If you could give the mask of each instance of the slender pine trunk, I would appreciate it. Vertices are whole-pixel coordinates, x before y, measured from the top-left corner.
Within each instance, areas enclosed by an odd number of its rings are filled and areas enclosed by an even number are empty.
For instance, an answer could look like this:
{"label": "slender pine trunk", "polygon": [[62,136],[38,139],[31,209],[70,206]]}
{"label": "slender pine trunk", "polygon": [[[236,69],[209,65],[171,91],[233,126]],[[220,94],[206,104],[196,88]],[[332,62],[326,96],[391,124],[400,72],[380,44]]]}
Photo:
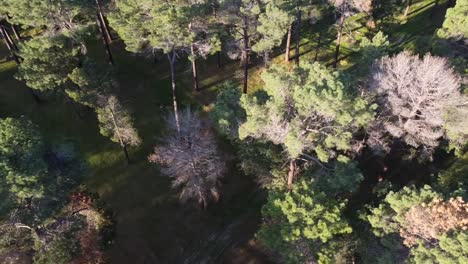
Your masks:
{"label": "slender pine trunk", "polygon": [[287,184],[289,190],[292,190],[292,187],[294,179],[296,166],[295,161],[294,159],[291,159],[290,162],[288,175]]}
{"label": "slender pine trunk", "polygon": [[222,68],[221,56],[221,52],[219,51],[218,50],[216,57],[217,55],[217,68]]}
{"label": "slender pine trunk", "polygon": [[197,70],[196,57],[194,49],[194,45],[192,43],[191,48],[191,52],[192,56],[191,60],[192,64],[193,84],[195,91],[199,91],[198,73]]}
{"label": "slender pine trunk", "polygon": [[285,62],[288,63],[290,59],[290,49],[292,33],[292,25],[290,25],[288,29],[288,32],[286,42],[285,58]]}
{"label": "slender pine trunk", "polygon": [[407,17],[411,9],[413,2],[413,0],[409,0],[408,3],[407,7],[406,8],[403,16],[405,17],[403,18],[407,18]]}
{"label": "slender pine trunk", "polygon": [[9,42],[6,31],[3,25],[0,25],[0,32],[2,33],[5,43],[13,58],[18,65],[20,64],[20,61],[14,50],[14,49],[11,43]]}
{"label": "slender pine trunk", "polygon": [[248,23],[247,18],[244,18],[243,36],[244,42],[243,57],[244,78],[243,91],[244,94],[247,94],[248,88],[248,74],[249,54],[249,38],[248,31],[249,27]]}
{"label": "slender pine trunk", "polygon": [[335,52],[335,57],[333,65],[333,68],[336,68],[338,63],[340,49],[342,37],[344,23],[345,21],[345,16],[343,13],[340,18],[340,22],[339,24],[337,40]]}
{"label": "slender pine trunk", "polygon": [[104,26],[103,28],[104,23],[103,22],[100,18],[99,13],[97,16],[97,23],[100,33],[102,37],[103,44],[106,52],[107,58],[109,64],[114,65],[114,61],[112,53],[110,47],[109,42],[107,38],[104,33]]}
{"label": "slender pine trunk", "polygon": [[127,165],[130,164],[131,161],[129,155],[128,151],[127,146],[125,143],[122,148],[123,148],[123,151],[126,159]]}
{"label": "slender pine trunk", "polygon": [[178,109],[176,93],[176,89],[175,70],[175,66],[176,54],[174,50],[171,51],[171,52],[167,54],[170,66],[172,91],[173,103],[173,107],[176,125],[178,132],[180,132],[180,124],[179,120]]}
{"label": "slender pine trunk", "polygon": [[434,18],[433,17],[435,14],[437,10],[439,4],[439,0],[435,0],[434,5],[431,11],[430,18]]}
{"label": "slender pine trunk", "polygon": [[105,17],[103,13],[102,8],[100,4],[99,0],[95,0],[97,8],[98,8],[98,16],[102,23],[102,28],[106,38],[107,38],[108,43],[112,43],[112,37],[110,33],[109,26]]}
{"label": "slender pine trunk", "polygon": [[271,51],[268,50],[264,51],[264,66],[267,67],[268,67],[270,59],[270,52]]}
{"label": "slender pine trunk", "polygon": [[297,15],[296,28],[296,37],[295,35],[296,40],[294,41],[296,41],[295,60],[296,65],[299,66],[300,60],[299,62],[300,52],[300,42],[301,24],[301,20],[302,14],[301,10],[299,10]]}
{"label": "slender pine trunk", "polygon": [[[192,76],[194,89],[195,91],[199,91],[198,75],[197,68],[196,58],[195,49],[195,45],[192,43],[190,46],[191,54],[192,72]],[[192,31],[192,25],[190,22],[189,27],[189,31]]]}
{"label": "slender pine trunk", "polygon": [[3,26],[3,29],[5,33],[5,35],[7,38],[7,39],[12,47],[13,47],[14,50],[19,51],[19,50],[17,46],[11,37],[10,34],[5,26]]}
{"label": "slender pine trunk", "polygon": [[320,51],[320,47],[322,38],[322,32],[324,31],[320,30],[319,33],[317,45],[315,51],[314,61],[317,61],[319,52]]}
{"label": "slender pine trunk", "polygon": [[16,30],[16,26],[12,24],[11,27],[12,31],[16,38],[18,42],[21,42],[22,39],[17,29]]}

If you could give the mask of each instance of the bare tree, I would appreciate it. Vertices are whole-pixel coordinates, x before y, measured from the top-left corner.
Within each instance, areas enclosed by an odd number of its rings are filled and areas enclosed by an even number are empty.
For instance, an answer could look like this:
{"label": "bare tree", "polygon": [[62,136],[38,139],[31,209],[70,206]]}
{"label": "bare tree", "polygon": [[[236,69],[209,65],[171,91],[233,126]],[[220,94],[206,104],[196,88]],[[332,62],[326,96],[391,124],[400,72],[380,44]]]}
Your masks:
{"label": "bare tree", "polygon": [[468,103],[459,91],[460,83],[460,77],[450,66],[445,58],[437,57],[427,54],[421,59],[417,56],[405,51],[395,56],[383,58],[374,65],[370,89],[378,94],[378,99],[381,109],[378,127],[395,137],[403,138],[407,144],[415,147],[424,146],[430,148],[437,146],[439,140],[444,134],[444,114],[447,108]]}
{"label": "bare tree", "polygon": [[136,130],[133,125],[133,122],[129,112],[121,105],[116,96],[111,95],[111,96],[100,98],[99,103],[100,107],[96,110],[98,117],[101,134],[110,138],[114,142],[119,143],[123,150],[128,164],[130,160],[127,148],[129,146],[140,146],[141,140]]}
{"label": "bare tree", "polygon": [[216,144],[214,135],[201,118],[188,109],[182,111],[180,117],[180,132],[178,133],[177,125],[173,114],[167,118],[167,124],[169,128],[169,133],[161,139],[163,145],[155,147],[154,152],[148,157],[149,161],[163,165],[162,172],[173,179],[172,184],[173,188],[181,189],[180,198],[184,202],[191,199],[196,199],[204,209],[210,200],[218,201],[219,197],[219,181],[225,171],[225,164],[221,157]]}

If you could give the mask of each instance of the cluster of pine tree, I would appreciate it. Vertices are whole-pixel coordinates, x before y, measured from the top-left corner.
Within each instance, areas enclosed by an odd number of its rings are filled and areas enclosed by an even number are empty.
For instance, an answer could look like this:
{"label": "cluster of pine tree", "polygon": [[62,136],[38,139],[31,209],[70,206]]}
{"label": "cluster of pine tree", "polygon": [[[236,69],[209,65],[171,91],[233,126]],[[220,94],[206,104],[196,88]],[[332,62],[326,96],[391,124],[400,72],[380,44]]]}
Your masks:
{"label": "cluster of pine tree", "polygon": [[[112,42],[122,42],[128,52],[156,58],[167,57],[173,111],[165,119],[166,131],[147,159],[170,178],[182,201],[194,200],[203,208],[222,199],[222,178],[232,169],[218,143],[222,141],[229,146],[242,173],[253,177],[268,194],[262,210],[262,222],[254,237],[273,261],[283,263],[468,263],[468,173],[467,146],[468,132],[466,83],[468,26],[468,0],[434,1],[431,13],[447,9],[442,27],[428,39],[416,39],[413,47],[401,45],[406,36],[392,35],[396,21],[409,22],[415,1],[387,0],[101,0],[0,0],[0,33],[18,67],[15,78],[26,83],[39,104],[51,96],[60,96],[72,105],[79,119],[86,111],[95,113],[101,134],[120,146],[128,164],[132,163],[128,147],[139,147],[143,143],[134,124],[133,113],[122,103],[128,98],[119,98],[120,85],[115,76],[119,66],[111,48]],[[95,196],[80,185],[86,172],[86,164],[68,142],[58,144],[45,141],[38,127],[25,117],[0,119],[0,262],[28,260],[37,263],[102,263],[106,260],[102,245],[113,227],[110,216]],[[240,61],[241,78],[224,83],[207,115],[180,104],[178,65],[188,58],[194,93],[202,92],[197,67],[209,57],[216,58],[219,69],[227,59]],[[320,30],[317,48],[332,44],[333,52],[329,65],[316,60],[301,60],[301,38],[312,27]],[[108,66],[90,56],[91,44],[98,36],[102,41]],[[357,39],[346,36],[360,15],[368,32]],[[357,48],[351,56],[351,65],[340,64],[345,41],[354,41]],[[250,65],[260,64],[260,84],[255,90],[249,87]],[[427,174],[423,179],[404,178],[416,168]],[[331,43],[323,43],[322,34],[334,36]],[[333,20],[333,28],[322,25],[327,19]]]}

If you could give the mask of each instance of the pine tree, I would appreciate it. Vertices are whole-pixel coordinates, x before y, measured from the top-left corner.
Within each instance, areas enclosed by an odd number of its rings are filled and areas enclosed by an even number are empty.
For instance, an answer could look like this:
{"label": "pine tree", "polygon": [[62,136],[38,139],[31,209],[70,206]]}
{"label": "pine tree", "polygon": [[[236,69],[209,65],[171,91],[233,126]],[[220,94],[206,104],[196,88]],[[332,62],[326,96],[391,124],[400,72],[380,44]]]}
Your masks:
{"label": "pine tree", "polygon": [[141,144],[141,140],[133,125],[133,121],[129,113],[120,103],[116,96],[111,95],[101,97],[99,103],[100,107],[96,109],[101,134],[110,138],[111,141],[118,143],[124,152],[127,163],[130,163],[130,158],[128,152],[128,146],[137,146]]}
{"label": "pine tree", "polygon": [[14,119],[10,117],[5,119],[0,119],[0,178],[1,182],[0,191],[1,198],[0,207],[1,212],[13,205],[22,204],[24,205],[28,203],[28,199],[41,198],[44,194],[44,181],[47,171],[47,164],[43,161],[44,149],[44,143],[42,137],[38,131],[38,128],[30,121],[24,118]]}
{"label": "pine tree", "polygon": [[265,84],[264,89],[268,96],[266,97],[260,94],[241,97],[241,104],[246,112],[246,122],[239,127],[239,135],[241,139],[248,137],[267,140],[284,146],[291,160],[290,179],[294,174],[294,160],[304,154],[311,153],[318,157],[318,161],[327,162],[331,158],[336,157],[336,151],[350,150],[353,133],[365,126],[373,119],[373,111],[376,107],[368,104],[366,100],[355,96],[340,80],[339,75],[329,70],[317,63],[305,64],[290,71],[280,66],[274,66],[262,74],[262,78]]}
{"label": "pine tree", "polygon": [[304,180],[294,186],[291,192],[285,192],[281,190],[272,190],[269,195],[267,203],[262,210],[264,221],[257,234],[258,238],[271,250],[280,256],[287,263],[303,263],[316,260],[321,250],[326,243],[332,240],[337,236],[351,233],[352,229],[347,222],[343,219],[342,214],[345,204],[344,202],[329,199],[324,193],[314,189],[313,182],[308,182]]}

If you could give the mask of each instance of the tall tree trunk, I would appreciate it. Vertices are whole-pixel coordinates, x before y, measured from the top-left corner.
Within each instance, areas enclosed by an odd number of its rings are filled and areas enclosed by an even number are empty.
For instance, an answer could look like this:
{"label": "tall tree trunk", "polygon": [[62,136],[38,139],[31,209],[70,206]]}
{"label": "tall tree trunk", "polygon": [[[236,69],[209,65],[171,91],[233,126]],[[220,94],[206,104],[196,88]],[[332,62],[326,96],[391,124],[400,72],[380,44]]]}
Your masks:
{"label": "tall tree trunk", "polygon": [[412,6],[413,0],[408,0],[408,4],[406,8],[403,16],[405,17],[403,18],[407,18],[408,15]]}
{"label": "tall tree trunk", "polygon": [[19,43],[20,41],[21,43],[21,39],[22,40],[20,35],[17,29],[16,30],[16,26],[12,24],[11,26],[12,32],[13,32],[15,36]]}
{"label": "tall tree trunk", "polygon": [[222,52],[218,51],[216,57],[217,55],[217,67],[220,68],[222,67],[221,58],[221,53]]}
{"label": "tall tree trunk", "polygon": [[244,18],[243,36],[244,42],[244,47],[242,55],[243,59],[244,76],[243,93],[247,95],[248,87],[248,74],[249,54],[249,43],[248,26],[248,22],[246,18]]}
{"label": "tall tree trunk", "polygon": [[[194,90],[197,91],[199,91],[198,74],[197,70],[196,57],[195,50],[195,46],[193,43],[190,45],[191,53],[192,72]],[[192,25],[190,22],[189,26],[189,30],[191,33],[192,29]]]}
{"label": "tall tree trunk", "polygon": [[108,42],[108,43],[112,43],[112,37],[110,33],[109,27],[106,19],[102,11],[102,8],[100,4],[99,0],[95,0],[98,10],[98,15],[100,20],[102,24],[102,28],[106,38],[107,38]]}
{"label": "tall tree trunk", "polygon": [[431,11],[430,18],[432,18],[435,14],[437,10],[439,4],[439,0],[435,0],[434,5]]}
{"label": "tall tree trunk", "polygon": [[2,25],[3,29],[5,33],[5,35],[11,46],[14,50],[19,51],[18,47],[17,46],[11,37],[6,27]]}
{"label": "tall tree trunk", "polygon": [[293,181],[294,179],[296,166],[295,161],[295,159],[291,159],[290,162],[288,175],[287,184],[289,190],[292,190]]}
{"label": "tall tree trunk", "polygon": [[288,32],[286,42],[285,58],[285,62],[288,63],[290,59],[290,49],[292,33],[292,25],[290,25],[288,29]]}
{"label": "tall tree trunk", "polygon": [[318,41],[315,52],[314,61],[317,61],[319,52],[320,51],[320,47],[322,39],[322,32],[324,31],[320,30],[319,32]]}
{"label": "tall tree trunk", "polygon": [[3,25],[0,25],[0,30],[3,36],[5,43],[11,54],[17,64],[20,64],[20,61],[14,50],[14,49],[11,43],[9,42],[6,31]]}
{"label": "tall tree trunk", "polygon": [[99,13],[97,16],[97,22],[100,33],[102,37],[103,44],[106,52],[107,58],[109,64],[114,65],[114,61],[112,53],[110,47],[109,42],[107,38],[104,33],[104,26],[103,28],[104,23],[103,22],[100,18]]}
{"label": "tall tree trunk", "polygon": [[180,124],[179,120],[178,109],[176,93],[176,89],[175,72],[175,66],[176,54],[174,50],[171,51],[171,52],[167,54],[170,66],[172,91],[174,113],[177,131],[180,132]]}
{"label": "tall tree trunk", "polygon": [[340,22],[339,24],[337,40],[335,52],[335,57],[333,65],[333,68],[336,68],[338,63],[340,48],[342,37],[343,30],[345,19],[345,14],[342,14],[340,18]]}
{"label": "tall tree trunk", "polygon": [[196,59],[196,55],[194,49],[195,49],[193,43],[191,46],[191,53],[192,57],[191,59],[192,65],[193,83],[193,84],[195,91],[199,91],[198,75],[197,68]]}
{"label": "tall tree trunk", "polygon": [[129,155],[128,151],[127,146],[125,143],[122,148],[123,148],[124,154],[126,159],[127,165],[130,164],[131,161]]}
{"label": "tall tree trunk", "polygon": [[269,58],[270,52],[271,51],[267,50],[265,51],[264,52],[264,66],[267,67],[268,67],[270,59]]}
{"label": "tall tree trunk", "polygon": [[295,60],[296,65],[299,66],[300,48],[300,41],[301,25],[302,13],[300,9],[297,14],[296,29],[296,37],[295,35],[296,41]]}
{"label": "tall tree trunk", "polygon": [[219,17],[217,15],[218,4],[217,1],[214,1],[211,3],[212,13],[214,17],[215,18]]}

